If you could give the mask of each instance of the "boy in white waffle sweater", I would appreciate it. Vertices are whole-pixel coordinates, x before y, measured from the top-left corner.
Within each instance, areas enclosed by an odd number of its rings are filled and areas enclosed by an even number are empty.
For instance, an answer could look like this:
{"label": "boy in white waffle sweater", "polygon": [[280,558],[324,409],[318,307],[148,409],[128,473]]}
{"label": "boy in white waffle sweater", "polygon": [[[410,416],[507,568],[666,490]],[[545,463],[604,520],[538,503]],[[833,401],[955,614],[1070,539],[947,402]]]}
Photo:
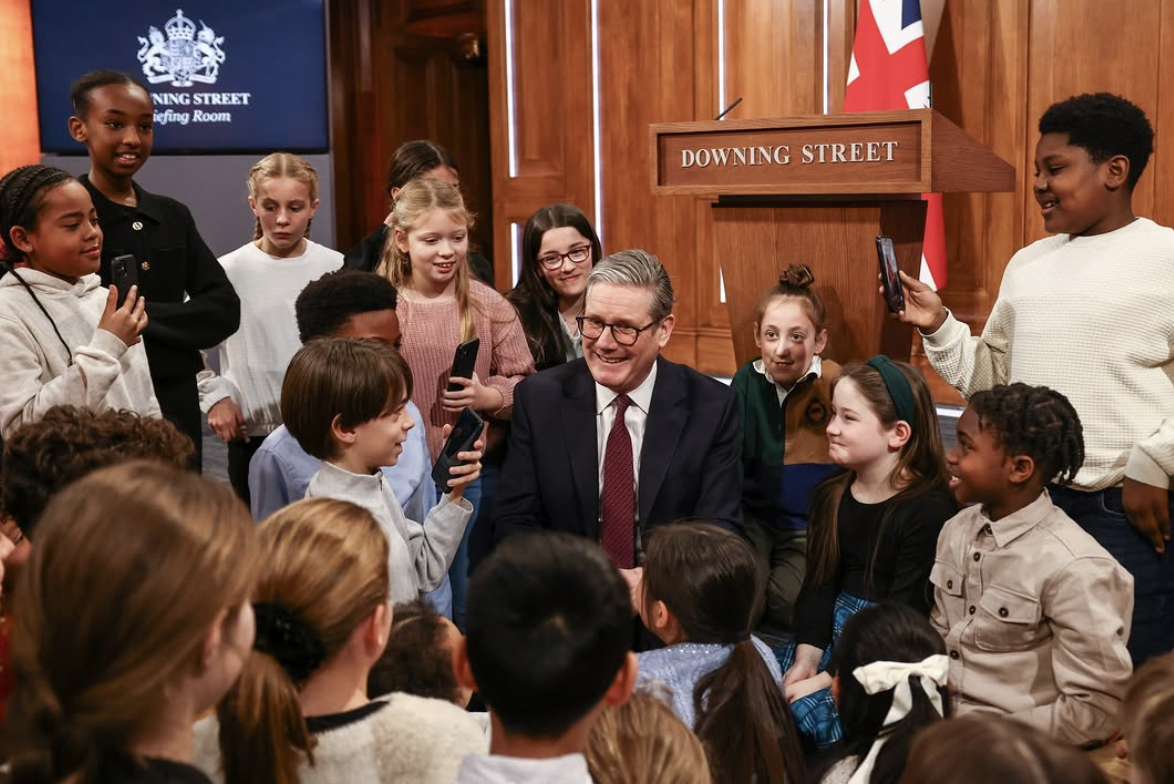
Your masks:
{"label": "boy in white waffle sweater", "polygon": [[897,317],[919,328],[931,365],[965,397],[998,384],[1018,382],[1051,387],[1070,399],[1084,425],[1086,459],[1070,488],[1051,488],[1051,499],[1087,531],[1134,576],[1135,602],[1129,646],[1135,666],[1174,647],[1174,561],[1167,551],[1172,505],[1168,487],[1174,470],[1174,230],[1134,215],[1131,196],[1153,149],[1153,130],[1142,109],[1115,95],[1100,93],[1077,96],[1051,106],[1040,119],[1035,159],[1034,194],[1040,206],[1045,228],[1054,235],[1019,250],[1007,265],[995,305],[981,336],[971,336],[969,326],[955,319],[932,289],[903,274],[907,307]]}

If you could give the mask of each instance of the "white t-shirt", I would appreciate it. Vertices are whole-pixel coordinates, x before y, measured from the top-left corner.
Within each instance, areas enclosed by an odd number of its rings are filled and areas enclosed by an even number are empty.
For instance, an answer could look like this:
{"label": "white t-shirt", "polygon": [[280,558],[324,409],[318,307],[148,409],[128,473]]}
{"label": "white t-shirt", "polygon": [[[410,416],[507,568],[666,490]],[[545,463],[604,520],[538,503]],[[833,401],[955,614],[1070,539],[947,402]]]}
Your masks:
{"label": "white t-shirt", "polygon": [[307,239],[304,253],[295,257],[277,258],[261,251],[253,241],[219,258],[240,299],[241,307],[240,329],[220,345],[220,376],[208,369],[198,375],[201,408],[205,413],[222,398],[231,397],[243,411],[249,436],[266,436],[282,424],[279,407],[281,388],[287,366],[301,346],[294,311],[295,300],[308,283],[342,267],[343,255]]}

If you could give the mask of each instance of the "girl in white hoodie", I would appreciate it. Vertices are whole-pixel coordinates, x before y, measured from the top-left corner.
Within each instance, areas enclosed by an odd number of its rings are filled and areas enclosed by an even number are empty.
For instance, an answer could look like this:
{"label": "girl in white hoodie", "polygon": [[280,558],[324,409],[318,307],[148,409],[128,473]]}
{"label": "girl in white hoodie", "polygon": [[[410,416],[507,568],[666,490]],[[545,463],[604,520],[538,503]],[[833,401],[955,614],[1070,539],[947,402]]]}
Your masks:
{"label": "girl in white hoodie", "polygon": [[158,417],[161,413],[151,384],[147,359],[139,337],[147,323],[144,300],[133,286],[121,307],[117,307],[117,290],[101,288],[97,274],[103,240],[93,203],[85,187],[65,171],[35,164],[15,169],[0,179],[0,257],[4,263],[0,280],[0,435],[7,437],[23,424],[38,420],[50,407],[67,403],[97,410],[121,409]]}

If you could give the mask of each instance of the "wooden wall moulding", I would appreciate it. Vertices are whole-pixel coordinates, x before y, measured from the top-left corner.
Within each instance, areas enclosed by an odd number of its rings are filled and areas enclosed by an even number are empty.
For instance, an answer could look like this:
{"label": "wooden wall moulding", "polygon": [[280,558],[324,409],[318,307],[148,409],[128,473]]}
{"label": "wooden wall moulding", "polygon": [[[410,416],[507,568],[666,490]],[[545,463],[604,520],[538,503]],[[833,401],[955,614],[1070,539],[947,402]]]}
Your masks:
{"label": "wooden wall moulding", "polygon": [[478,34],[485,32],[484,13],[481,0],[406,0],[402,6],[402,28],[404,32],[415,35],[455,39],[465,34],[474,33]]}

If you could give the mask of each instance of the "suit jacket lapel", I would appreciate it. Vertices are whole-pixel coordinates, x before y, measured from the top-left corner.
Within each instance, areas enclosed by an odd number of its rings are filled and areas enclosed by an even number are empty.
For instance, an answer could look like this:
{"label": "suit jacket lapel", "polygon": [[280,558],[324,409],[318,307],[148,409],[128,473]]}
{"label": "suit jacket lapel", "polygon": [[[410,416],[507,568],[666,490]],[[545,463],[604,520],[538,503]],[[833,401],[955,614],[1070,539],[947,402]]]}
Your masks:
{"label": "suit jacket lapel", "polygon": [[560,407],[564,439],[579,501],[578,511],[582,529],[588,536],[598,539],[599,489],[596,420],[595,413],[595,385],[586,364],[582,363],[581,371],[571,376],[564,386],[565,403]]}
{"label": "suit jacket lapel", "polygon": [[646,422],[646,427],[641,450],[639,492],[639,516],[641,527],[647,526],[654,502],[667,475],[668,468],[688,420],[687,408],[681,404],[685,401],[684,382],[677,365],[658,357],[657,375]]}

